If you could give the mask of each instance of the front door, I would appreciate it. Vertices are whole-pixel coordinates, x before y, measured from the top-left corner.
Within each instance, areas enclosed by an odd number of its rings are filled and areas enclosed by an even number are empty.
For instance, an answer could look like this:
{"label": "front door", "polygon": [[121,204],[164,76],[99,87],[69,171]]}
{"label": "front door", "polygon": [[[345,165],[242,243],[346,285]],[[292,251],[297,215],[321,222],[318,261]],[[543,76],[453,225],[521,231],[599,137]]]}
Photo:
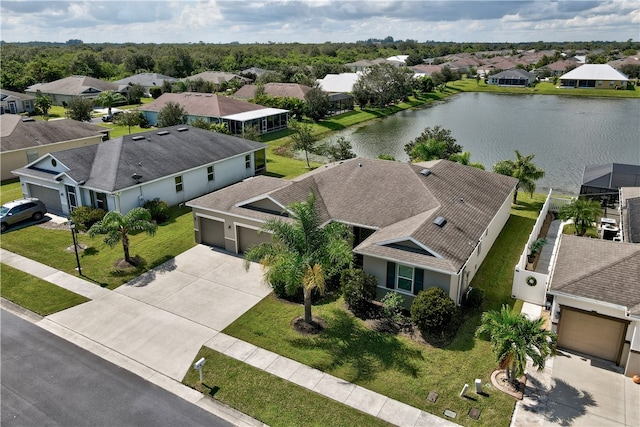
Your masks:
{"label": "front door", "polygon": [[78,206],[77,203],[76,189],[72,186],[66,185],[67,199],[70,213],[72,211]]}

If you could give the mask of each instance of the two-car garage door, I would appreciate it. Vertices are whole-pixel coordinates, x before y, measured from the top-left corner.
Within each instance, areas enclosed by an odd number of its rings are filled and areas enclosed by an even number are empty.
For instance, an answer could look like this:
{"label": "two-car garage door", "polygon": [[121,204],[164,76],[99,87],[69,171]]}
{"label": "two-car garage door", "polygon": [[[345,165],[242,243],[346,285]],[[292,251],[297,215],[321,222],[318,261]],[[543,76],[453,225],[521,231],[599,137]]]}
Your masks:
{"label": "two-car garage door", "polygon": [[[225,226],[224,221],[201,217],[199,218],[201,243],[224,249],[226,248],[225,243]],[[236,236],[238,254],[243,254],[249,247],[265,242],[270,241],[270,233],[258,233],[257,229],[235,225]]]}
{"label": "two-car garage door", "polygon": [[625,321],[563,306],[561,310],[560,322],[558,326],[558,347],[579,352],[618,363],[620,353],[625,337],[627,325]]}

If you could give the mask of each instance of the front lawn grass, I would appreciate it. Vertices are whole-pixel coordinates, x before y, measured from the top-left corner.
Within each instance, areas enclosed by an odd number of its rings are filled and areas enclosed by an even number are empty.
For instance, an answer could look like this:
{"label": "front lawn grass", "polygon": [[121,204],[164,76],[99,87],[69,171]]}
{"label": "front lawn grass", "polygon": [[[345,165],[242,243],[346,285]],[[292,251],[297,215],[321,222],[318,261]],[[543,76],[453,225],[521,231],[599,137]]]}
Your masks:
{"label": "front lawn grass", "polygon": [[14,200],[23,198],[22,189],[19,181],[11,182],[0,185],[0,203],[3,204]]}
{"label": "front lawn grass", "polygon": [[83,296],[70,291],[4,264],[1,264],[0,273],[0,277],[2,285],[0,288],[0,296],[42,316],[46,316],[88,301],[90,300]]}
{"label": "front lawn grass", "polygon": [[[442,348],[417,343],[408,338],[374,331],[366,327],[364,323],[347,312],[342,298],[328,298],[314,306],[314,315],[323,318],[327,323],[326,329],[318,336],[303,336],[293,331],[290,325],[291,320],[303,314],[303,306],[281,300],[269,295],[226,329],[225,333],[310,366],[441,417],[446,408],[458,413],[455,422],[467,426],[509,426],[515,400],[513,398],[490,387],[485,388],[486,396],[478,396],[472,391],[467,394],[474,399],[459,398],[459,393],[465,383],[472,385],[477,377],[485,384],[490,383],[490,375],[497,367],[488,342],[474,337],[474,333],[480,321],[480,314],[470,318],[463,324],[452,342]],[[486,309],[497,309],[504,303],[519,311],[522,306],[510,298],[514,267],[530,233],[546,195],[536,194],[532,198],[520,192],[517,205],[512,206],[512,215],[473,280],[472,286],[483,290],[486,300]],[[472,407],[479,408],[483,413],[477,422],[466,415]],[[431,390],[440,394],[436,403],[427,402],[426,397]],[[272,393],[277,395],[281,386],[279,382],[271,381]],[[219,376],[224,373],[218,373],[217,381],[227,381]]]}
{"label": "front lawn grass", "polygon": [[207,348],[203,347],[194,360],[199,360],[202,356],[207,360],[203,370],[203,387],[199,383],[199,373],[191,368],[182,382],[212,396],[216,399],[268,425],[275,426],[330,426],[334,427],[371,426],[389,426],[390,424],[297,385]]}
{"label": "front lawn grass", "polygon": [[[191,209],[174,207],[170,209],[171,217],[166,223],[159,225],[155,236],[149,236],[144,233],[130,235],[130,254],[141,258],[146,262],[137,268],[126,271],[118,270],[113,266],[117,260],[124,257],[121,243],[111,248],[102,241],[102,235],[92,239],[85,233],[80,233],[78,237],[79,243],[86,244],[87,248],[80,254],[80,261],[84,278],[109,289],[113,289],[194,246],[193,221]],[[30,226],[23,228],[10,230],[2,235],[0,246],[5,249],[71,274],[77,275],[75,253],[66,249],[73,246],[72,237],[69,230],[56,230],[35,226]]]}

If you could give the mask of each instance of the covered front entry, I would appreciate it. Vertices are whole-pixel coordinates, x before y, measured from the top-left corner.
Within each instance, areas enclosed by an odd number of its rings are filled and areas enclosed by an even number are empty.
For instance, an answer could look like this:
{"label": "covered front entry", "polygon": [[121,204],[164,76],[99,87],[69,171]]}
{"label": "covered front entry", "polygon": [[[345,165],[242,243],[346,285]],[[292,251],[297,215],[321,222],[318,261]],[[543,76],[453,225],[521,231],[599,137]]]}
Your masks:
{"label": "covered front entry", "polygon": [[62,208],[61,200],[57,189],[41,186],[30,183],[28,183],[28,188],[30,197],[35,197],[42,201],[45,205],[48,211],[54,213],[63,213]]}
{"label": "covered front entry", "polygon": [[622,320],[609,317],[564,306],[561,306],[560,322],[558,326],[558,347],[582,353],[618,363],[628,323]]}
{"label": "covered front entry", "polygon": [[236,228],[238,243],[238,253],[243,254],[251,247],[259,244],[265,242],[271,241],[271,233],[259,233],[258,230],[240,226],[237,226]]}
{"label": "covered front entry", "polygon": [[217,220],[201,217],[199,217],[199,227],[201,243],[203,244],[225,249],[224,226],[224,222]]}

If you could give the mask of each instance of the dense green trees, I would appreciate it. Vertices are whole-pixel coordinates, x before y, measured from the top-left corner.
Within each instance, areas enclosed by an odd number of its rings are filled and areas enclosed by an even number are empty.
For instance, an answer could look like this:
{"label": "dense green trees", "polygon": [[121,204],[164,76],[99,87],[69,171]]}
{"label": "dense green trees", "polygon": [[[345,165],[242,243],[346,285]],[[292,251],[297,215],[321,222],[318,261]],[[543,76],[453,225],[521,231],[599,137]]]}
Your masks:
{"label": "dense green trees", "polygon": [[362,75],[353,86],[352,93],[358,104],[362,107],[370,106],[377,107],[383,107],[393,103],[407,99],[412,94],[413,76],[413,72],[405,67],[396,67],[390,64],[382,64],[371,67],[364,71]]}
{"label": "dense green trees", "polygon": [[432,128],[428,127],[416,138],[404,146],[405,151],[413,161],[426,161],[438,159],[449,159],[451,155],[462,152],[462,146],[456,143],[456,139],[451,134],[451,130],[443,128],[438,125]]}
{"label": "dense green trees", "polygon": [[293,295],[302,287],[304,300],[304,321],[312,324],[311,297],[313,290],[324,292],[326,278],[338,274],[343,268],[351,265],[352,257],[350,241],[352,236],[349,227],[341,223],[333,222],[321,227],[321,221],[314,207],[316,196],[312,193],[306,201],[293,203],[287,207],[289,217],[293,221],[267,220],[261,229],[274,235],[272,241],[260,244],[249,249],[245,255],[245,268],[250,268],[250,261],[257,261],[264,267],[264,279],[270,284],[279,283],[284,285],[288,294]]}

